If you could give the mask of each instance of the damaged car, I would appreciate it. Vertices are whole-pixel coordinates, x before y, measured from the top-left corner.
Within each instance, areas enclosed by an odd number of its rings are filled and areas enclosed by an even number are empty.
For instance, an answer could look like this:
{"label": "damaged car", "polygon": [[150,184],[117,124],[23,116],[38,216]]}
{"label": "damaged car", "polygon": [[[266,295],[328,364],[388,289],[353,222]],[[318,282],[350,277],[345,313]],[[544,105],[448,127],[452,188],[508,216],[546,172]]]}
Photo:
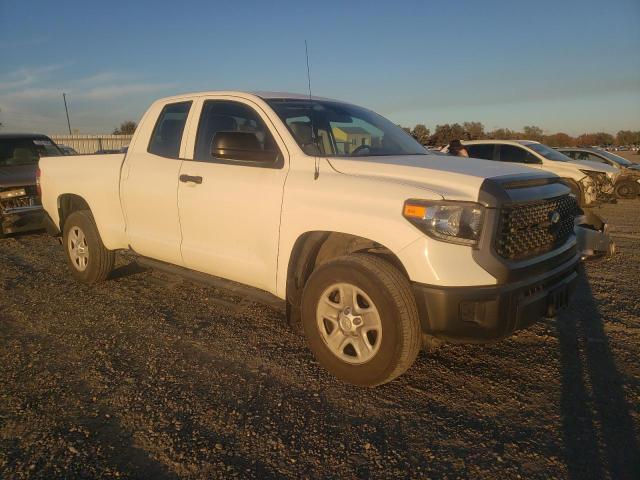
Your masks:
{"label": "damaged car", "polygon": [[579,147],[574,147],[570,148],[558,148],[557,150],[575,160],[582,161],[597,162],[609,165],[619,170],[619,174],[614,185],[614,193],[616,198],[623,199],[636,198],[640,193],[640,165],[620,156],[606,150],[597,148]]}
{"label": "damaged car", "polygon": [[[579,207],[577,214],[575,231],[583,258],[604,255],[612,255],[615,251],[615,245],[609,234],[607,223],[593,211],[594,207],[615,201],[614,194],[614,186],[620,173],[618,169],[600,162],[580,161],[574,160],[560,152],[538,142],[527,140],[491,140],[462,141],[471,158],[523,164],[529,167],[550,172],[558,176],[571,190]],[[443,151],[448,151],[446,146]]]}
{"label": "damaged car", "polygon": [[44,214],[36,183],[36,175],[39,160],[41,156],[60,156],[64,154],[48,136],[36,134],[0,134],[0,239],[8,234],[43,229]]}

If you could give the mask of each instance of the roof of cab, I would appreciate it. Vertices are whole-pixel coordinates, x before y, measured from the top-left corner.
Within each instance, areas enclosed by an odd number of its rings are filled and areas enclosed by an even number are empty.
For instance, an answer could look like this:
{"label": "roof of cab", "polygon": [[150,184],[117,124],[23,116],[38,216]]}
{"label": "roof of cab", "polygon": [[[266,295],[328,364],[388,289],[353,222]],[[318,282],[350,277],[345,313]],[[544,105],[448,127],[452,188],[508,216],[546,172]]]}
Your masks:
{"label": "roof of cab", "polygon": [[191,92],[158,99],[157,101],[162,102],[178,99],[183,99],[187,97],[216,96],[238,96],[244,98],[259,98],[263,100],[283,99],[292,100],[308,100],[329,101],[345,103],[334,99],[306,94],[284,92],[262,91],[255,91],[251,92],[247,91],[202,91],[200,92]]}

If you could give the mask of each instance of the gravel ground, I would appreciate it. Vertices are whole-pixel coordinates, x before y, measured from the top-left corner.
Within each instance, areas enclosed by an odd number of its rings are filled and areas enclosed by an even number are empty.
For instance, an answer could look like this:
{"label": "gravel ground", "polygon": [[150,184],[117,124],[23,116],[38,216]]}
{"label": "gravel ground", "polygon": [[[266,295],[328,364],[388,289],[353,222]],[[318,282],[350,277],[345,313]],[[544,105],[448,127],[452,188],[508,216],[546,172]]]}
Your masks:
{"label": "gravel ground", "polygon": [[415,366],[395,382],[373,389],[354,388],[335,381],[316,364],[301,338],[287,329],[281,312],[237,299],[225,292],[192,284],[177,277],[141,269],[122,256],[114,279],[93,288],[74,282],[65,268],[61,246],[46,235],[25,235],[0,241],[0,478],[455,478],[640,478],[639,430],[640,400],[640,201],[626,201],[601,210],[614,226],[620,253],[616,257],[587,263],[571,307],[555,320],[544,321],[506,341],[487,346],[446,346],[432,354],[421,354]]}

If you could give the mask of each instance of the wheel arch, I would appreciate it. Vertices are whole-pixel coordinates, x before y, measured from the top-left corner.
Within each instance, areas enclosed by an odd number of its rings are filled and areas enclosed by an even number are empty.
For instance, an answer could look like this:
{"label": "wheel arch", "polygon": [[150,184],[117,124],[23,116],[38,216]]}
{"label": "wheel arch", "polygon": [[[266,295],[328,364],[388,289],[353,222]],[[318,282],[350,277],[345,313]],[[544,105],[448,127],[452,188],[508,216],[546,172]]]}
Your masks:
{"label": "wheel arch", "polygon": [[405,277],[409,278],[407,271],[397,255],[390,249],[381,243],[368,238],[351,234],[333,231],[313,231],[302,233],[295,241],[288,260],[286,284],[286,302],[294,308],[299,306],[305,284],[311,274],[316,267],[334,259],[346,255],[365,252],[382,258],[397,268]]}
{"label": "wheel arch", "polygon": [[80,195],[70,193],[60,194],[57,200],[58,220],[60,231],[63,231],[65,221],[71,213],[81,210],[87,210],[92,211],[87,201]]}

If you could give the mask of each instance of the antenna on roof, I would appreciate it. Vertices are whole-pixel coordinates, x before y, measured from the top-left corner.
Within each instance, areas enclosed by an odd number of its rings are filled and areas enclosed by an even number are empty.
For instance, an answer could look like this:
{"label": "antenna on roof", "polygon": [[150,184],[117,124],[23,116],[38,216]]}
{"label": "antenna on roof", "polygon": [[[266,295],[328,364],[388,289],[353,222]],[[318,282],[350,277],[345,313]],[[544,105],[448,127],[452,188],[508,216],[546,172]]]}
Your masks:
{"label": "antenna on roof", "polygon": [[305,38],[305,49],[306,63],[307,71],[308,85],[309,99],[311,102],[312,98],[311,86],[310,69],[309,65],[308,46],[307,41]]}
{"label": "antenna on roof", "polygon": [[[309,62],[308,47],[307,41],[305,38],[305,52],[307,71],[308,87],[310,107],[310,116],[311,136],[311,140],[314,147],[318,146],[317,145],[314,127],[314,114],[312,100],[311,82]],[[317,180],[319,176],[319,159],[317,155],[315,157],[314,180]]]}

